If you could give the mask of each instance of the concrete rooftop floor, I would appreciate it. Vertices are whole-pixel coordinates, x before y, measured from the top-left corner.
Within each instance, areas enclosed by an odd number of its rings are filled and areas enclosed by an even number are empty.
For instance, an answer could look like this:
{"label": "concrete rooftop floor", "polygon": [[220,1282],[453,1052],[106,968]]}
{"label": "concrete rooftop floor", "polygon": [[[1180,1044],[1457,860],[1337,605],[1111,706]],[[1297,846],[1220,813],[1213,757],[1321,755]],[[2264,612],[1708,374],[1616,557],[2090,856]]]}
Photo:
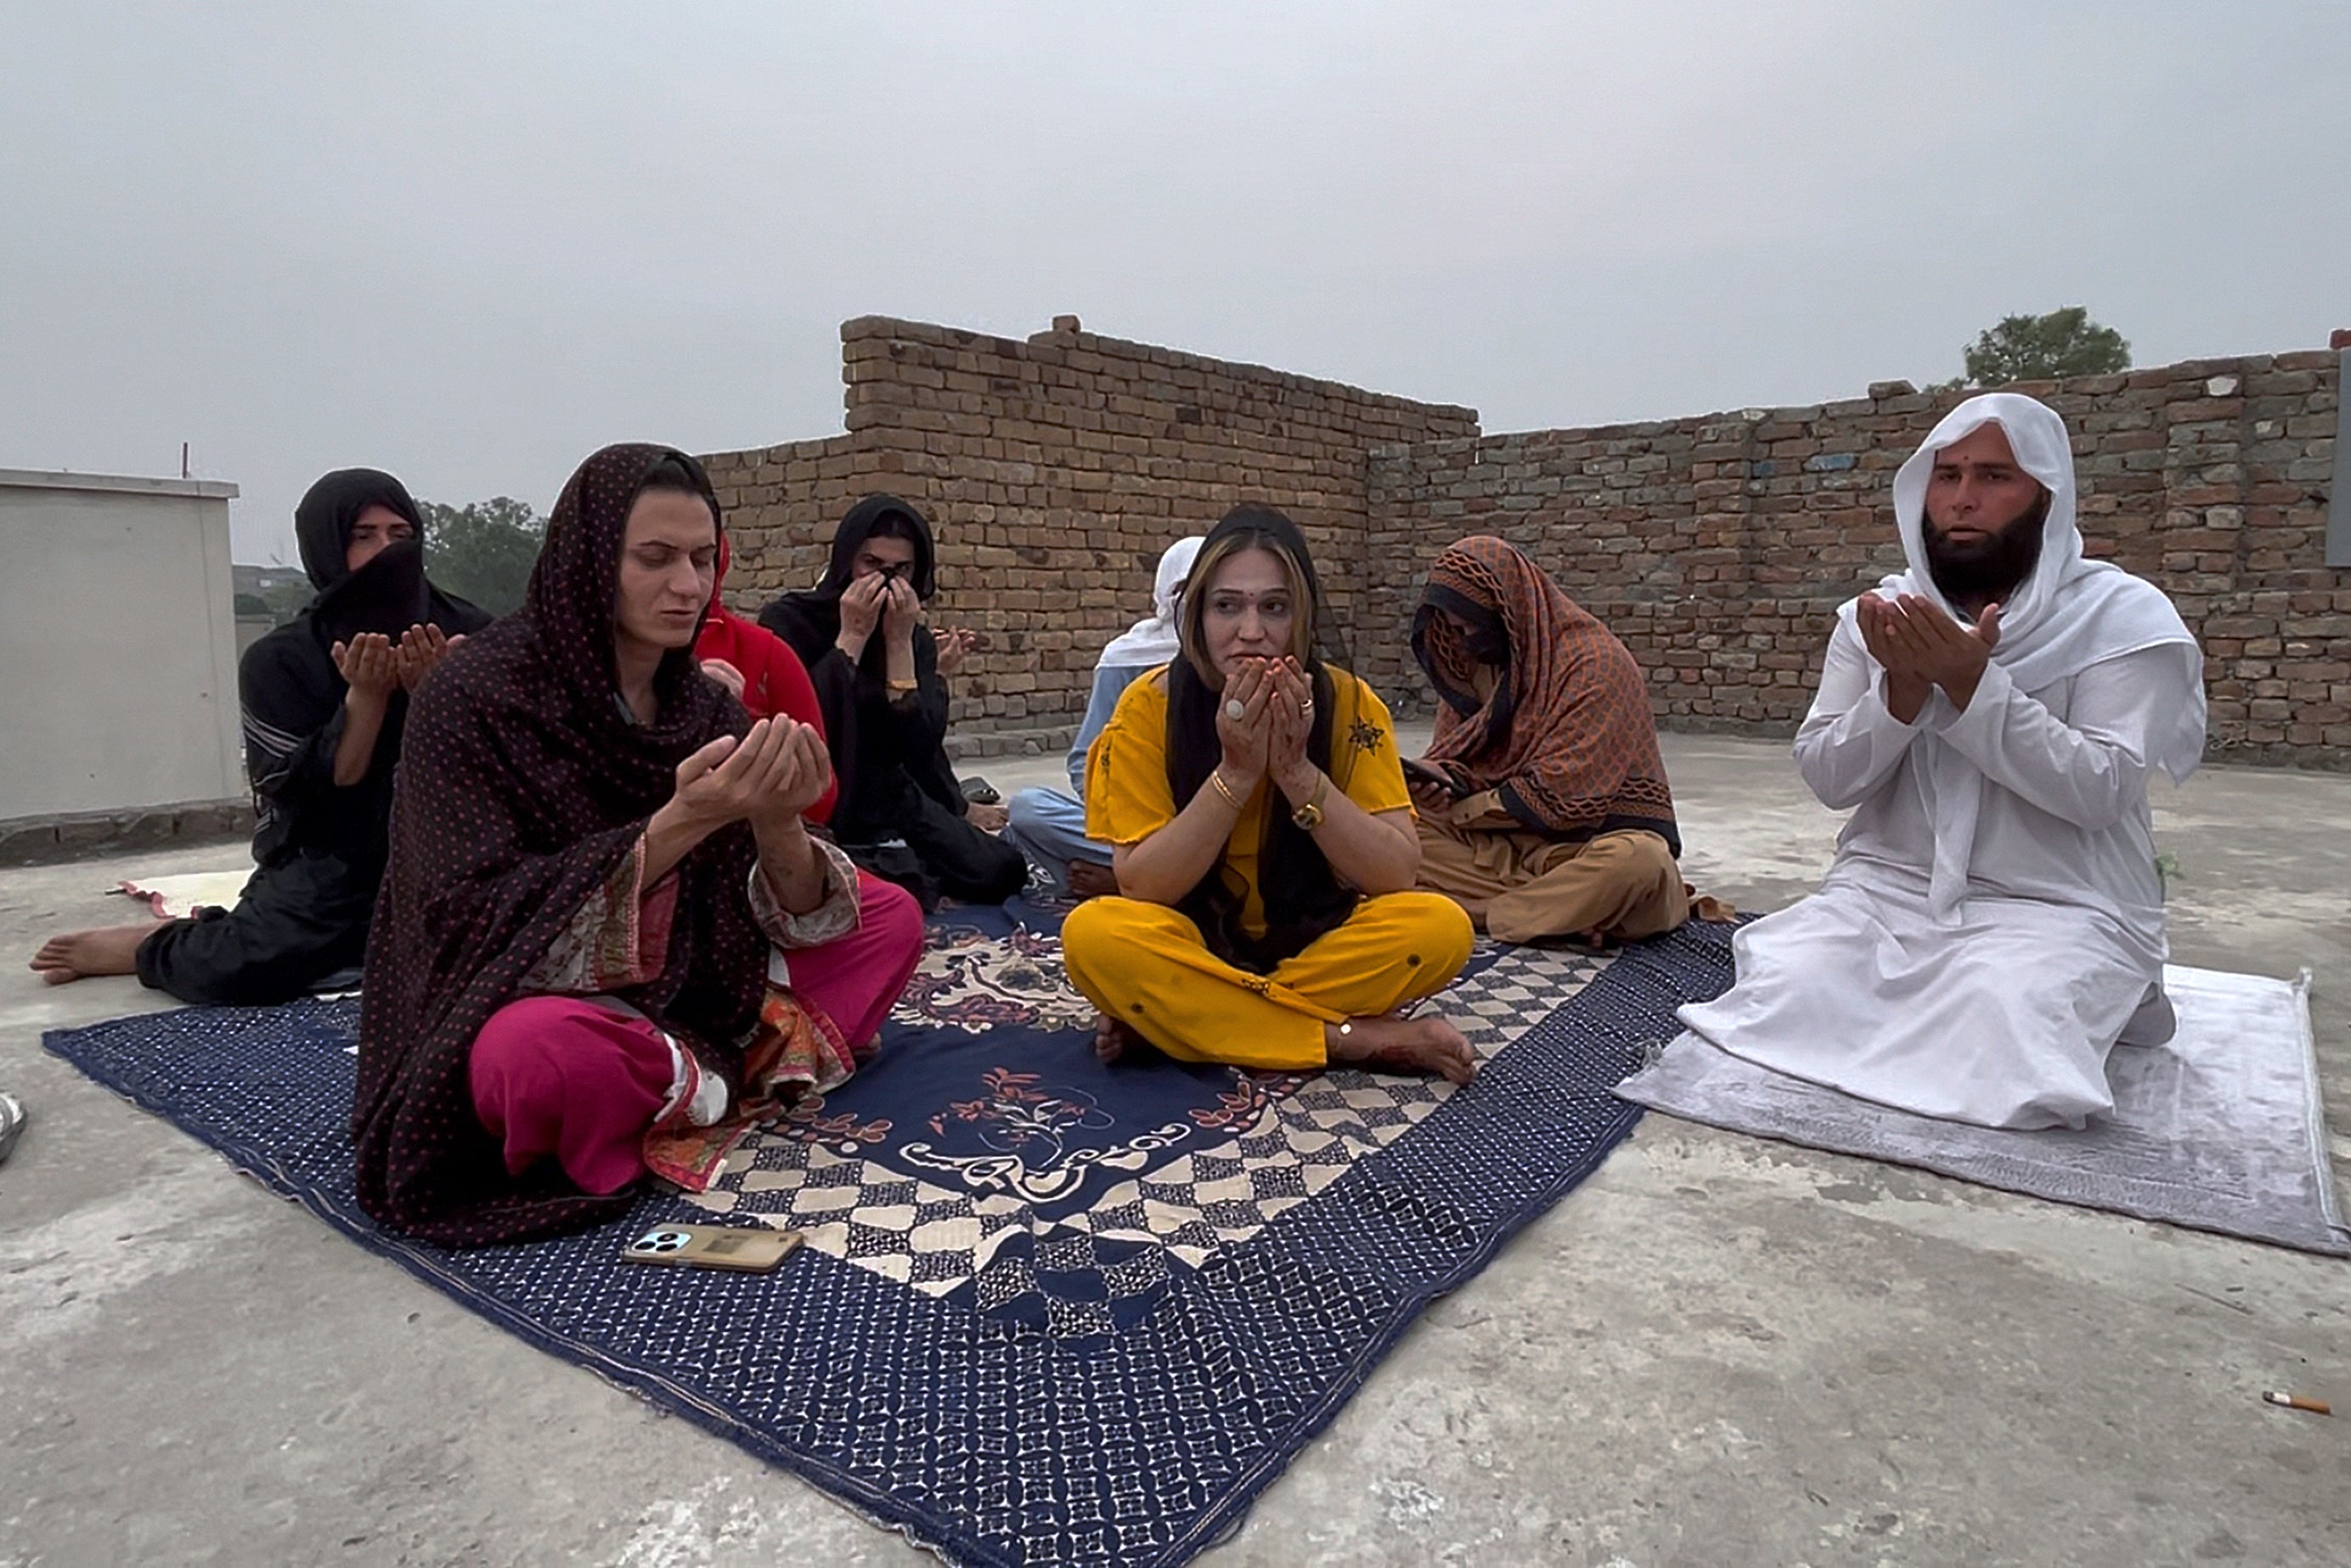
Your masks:
{"label": "concrete rooftop floor", "polygon": [[[1914,1173],[1650,1117],[1595,1176],[1429,1313],[1207,1564],[1320,1564],[2168,1563],[2351,1563],[2351,1265],[2007,1196]],[[46,990],[21,967],[40,933],[125,917],[103,890],[124,876],[234,866],[235,848],[0,873],[0,1081],[34,1116],[0,1184],[0,1568],[37,1563],[901,1564],[931,1561],[795,1479],[515,1340],[240,1176],[207,1150],[41,1051],[40,1031],[162,1005],[127,978]],[[2158,798],[2159,837],[2179,862],[2172,932],[2179,962],[2284,976],[2308,966],[2338,1174],[2351,1146],[2351,777],[2213,768]],[[1756,911],[1805,893],[1827,863],[1837,821],[1810,800],[1779,743],[1667,737],[1695,882]],[[1004,787],[1058,778],[1059,758],[972,763]],[[2265,1407],[2259,1391],[2283,1385],[2334,1399],[2334,1420]]]}

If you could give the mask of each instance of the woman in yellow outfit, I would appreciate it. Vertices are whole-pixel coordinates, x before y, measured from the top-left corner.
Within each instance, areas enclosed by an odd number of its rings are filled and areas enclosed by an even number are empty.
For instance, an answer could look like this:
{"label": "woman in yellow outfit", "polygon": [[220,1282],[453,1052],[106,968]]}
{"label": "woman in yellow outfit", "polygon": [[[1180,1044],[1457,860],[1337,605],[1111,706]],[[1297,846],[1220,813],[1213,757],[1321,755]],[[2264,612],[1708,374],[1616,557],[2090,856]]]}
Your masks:
{"label": "woman in yellow outfit", "polygon": [[1226,516],[1202,547],[1182,597],[1179,656],[1132,684],[1089,755],[1087,836],[1111,843],[1120,894],[1079,904],[1063,925],[1064,964],[1072,981],[1102,1012],[1097,1049],[1112,1061],[1137,1036],[1178,1059],[1293,1071],[1337,1061],[1470,1080],[1476,1059],[1461,1032],[1441,1018],[1396,1018],[1395,1009],[1442,990],[1466,964],[1474,933],[1458,904],[1412,890],[1421,851],[1389,717],[1380,699],[1361,681],[1315,656],[1318,582],[1301,533],[1279,511],[1246,506]]}

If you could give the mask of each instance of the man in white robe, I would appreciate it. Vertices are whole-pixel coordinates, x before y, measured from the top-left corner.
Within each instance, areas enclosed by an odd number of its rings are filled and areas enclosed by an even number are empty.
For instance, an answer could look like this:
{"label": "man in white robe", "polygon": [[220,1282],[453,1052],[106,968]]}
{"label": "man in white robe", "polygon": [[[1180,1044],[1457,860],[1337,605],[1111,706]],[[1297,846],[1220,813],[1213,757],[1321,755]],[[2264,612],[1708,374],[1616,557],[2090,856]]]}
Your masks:
{"label": "man in white robe", "polygon": [[1816,698],[1794,745],[1801,776],[1827,807],[1854,810],[1820,893],[1739,932],[1736,985],[1717,1001],[1681,1009],[1682,1022],[1702,1040],[1766,1067],[1915,1113],[1999,1127],[2079,1126],[2113,1108],[2104,1062],[2116,1042],[2160,1043],[2173,1026],[2159,979],[2168,947],[2147,789],[2151,768],[2182,780],[2200,759],[2206,726],[2200,650],[2161,591],[2081,551],[2070,444],[2061,417],[2033,398],[2000,392],[1969,399],[1942,420],[1895,478],[1895,507],[1909,570],[1840,609]]}

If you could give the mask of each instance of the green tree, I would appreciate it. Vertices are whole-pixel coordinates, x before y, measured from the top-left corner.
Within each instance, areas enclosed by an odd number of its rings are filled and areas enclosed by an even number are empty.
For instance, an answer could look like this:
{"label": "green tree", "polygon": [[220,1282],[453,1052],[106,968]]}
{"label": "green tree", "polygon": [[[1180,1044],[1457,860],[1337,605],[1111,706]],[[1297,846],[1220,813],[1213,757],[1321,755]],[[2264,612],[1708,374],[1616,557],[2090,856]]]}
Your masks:
{"label": "green tree", "polygon": [[474,602],[493,615],[504,615],[520,605],[544,536],[545,523],[527,503],[504,496],[458,507],[433,502],[419,502],[424,516],[428,572],[437,586]]}
{"label": "green tree", "polygon": [[1957,382],[1941,383],[1939,390],[1966,386],[1992,387],[2022,381],[2056,380],[2075,376],[2113,373],[2130,368],[2130,347],[2116,330],[2091,320],[2083,306],[2063,308],[2041,316],[2017,315],[2005,318],[1995,327],[1983,332],[1964,352],[1965,376]]}

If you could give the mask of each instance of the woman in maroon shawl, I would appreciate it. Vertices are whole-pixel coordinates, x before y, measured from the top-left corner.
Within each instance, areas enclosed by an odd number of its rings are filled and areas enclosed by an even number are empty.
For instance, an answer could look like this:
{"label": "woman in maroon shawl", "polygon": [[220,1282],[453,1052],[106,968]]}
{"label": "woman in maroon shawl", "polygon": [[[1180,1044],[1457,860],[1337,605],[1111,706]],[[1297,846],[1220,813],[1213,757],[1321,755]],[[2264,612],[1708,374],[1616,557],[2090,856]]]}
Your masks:
{"label": "woman in maroon shawl", "polygon": [[1412,648],[1443,702],[1427,756],[1405,767],[1414,789],[1423,850],[1418,885],[1455,897],[1495,938],[1517,942],[1571,936],[1595,945],[1664,934],[1687,920],[1691,904],[1677,866],[1680,842],[1645,683],[1633,656],[1600,621],[1573,602],[1537,566],[1504,540],[1480,535],[1448,547],[1433,566],[1413,625]]}
{"label": "woman in maroon shawl", "polygon": [[716,495],[693,458],[655,445],[619,445],[590,457],[559,497],[522,610],[483,632],[419,696],[411,715],[392,813],[392,852],[367,956],[353,1127],[361,1204],[387,1227],[452,1245],[489,1244],[588,1224],[617,1211],[621,1192],[650,1170],[694,1186],[780,1092],[835,1083],[853,1071],[912,970],[922,940],[919,910],[906,894],[863,875],[803,823],[832,782],[822,736],[788,717],[756,721],[694,662],[721,536]]}

